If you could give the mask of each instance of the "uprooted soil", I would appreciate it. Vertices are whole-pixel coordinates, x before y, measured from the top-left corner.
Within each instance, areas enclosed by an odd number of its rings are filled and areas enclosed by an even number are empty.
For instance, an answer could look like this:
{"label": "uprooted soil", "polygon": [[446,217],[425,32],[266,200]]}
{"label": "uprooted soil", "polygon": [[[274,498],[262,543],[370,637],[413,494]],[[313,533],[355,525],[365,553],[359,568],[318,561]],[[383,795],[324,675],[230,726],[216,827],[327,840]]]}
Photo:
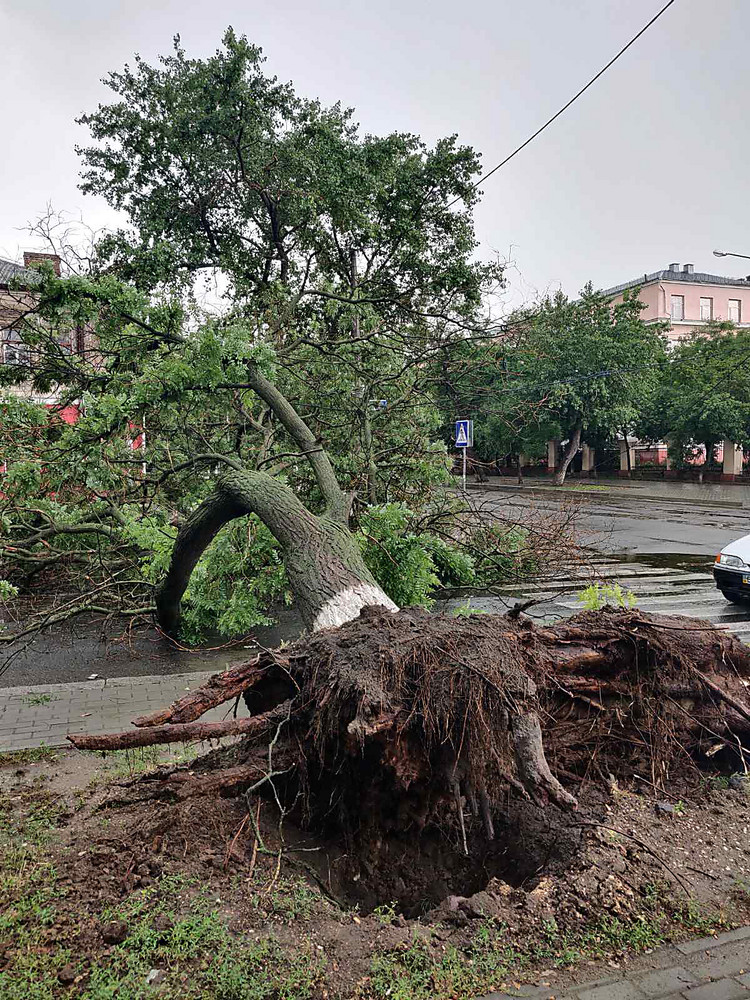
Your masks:
{"label": "uprooted soil", "polygon": [[284,650],[265,653],[151,717],[137,720],[138,730],[122,736],[75,737],[77,747],[128,746],[128,741],[173,739],[182,726],[192,738],[207,737],[209,729],[190,722],[212,705],[242,691],[253,716],[240,743],[202,758],[189,769],[166,770],[124,792],[121,801],[187,799],[194,795],[235,793],[250,785],[282,810],[289,822],[341,848],[334,875],[356,885],[355,899],[365,913],[394,900],[408,918],[436,906],[459,885],[461,895],[472,895],[494,877],[518,886],[553,856],[566,862],[579,851],[580,829],[570,822],[564,835],[550,819],[556,806],[573,814],[580,788],[605,794],[609,782],[635,780],[686,795],[701,779],[702,769],[731,771],[746,766],[742,748],[750,745],[750,710],[744,702],[750,683],[750,648],[701,621],[607,609],[583,614],[544,629],[510,616],[474,616],[459,620],[410,608],[395,615],[373,607],[346,625],[306,637]]}
{"label": "uprooted soil", "polygon": [[0,916],[0,995],[11,1000],[105,997],[294,998],[470,997],[541,969],[554,984],[565,983],[570,962],[616,959],[634,949],[748,920],[750,911],[750,781],[708,778],[683,801],[635,782],[625,787],[582,784],[577,813],[510,801],[503,838],[508,858],[476,858],[469,881],[464,871],[440,865],[439,851],[420,858],[420,877],[425,879],[424,912],[408,914],[386,902],[367,915],[358,904],[367,872],[354,873],[339,844],[311,836],[287,821],[281,830],[272,804],[238,797],[106,808],[130,769],[145,766],[141,753],[101,756],[70,751],[32,762],[0,767],[0,805],[3,818],[2,891],[5,897]]}
{"label": "uprooted soil", "polygon": [[[750,782],[743,777],[750,740],[750,649],[705,622],[608,609],[540,629],[513,617],[484,616],[455,620],[410,609],[393,615],[369,608],[357,620],[257,658],[145,720],[127,737],[106,737],[105,743],[170,739],[208,707],[244,690],[254,716],[235,743],[137,777],[90,786],[96,756],[72,754],[3,773],[9,867],[6,883],[11,919],[0,925],[0,995],[21,998],[139,996],[241,998],[469,997],[517,977],[536,964],[551,968],[746,919],[750,900]],[[159,755],[154,749],[123,755],[128,765]],[[23,993],[31,982],[45,981],[47,992]],[[47,778],[29,784],[32,768]]]}

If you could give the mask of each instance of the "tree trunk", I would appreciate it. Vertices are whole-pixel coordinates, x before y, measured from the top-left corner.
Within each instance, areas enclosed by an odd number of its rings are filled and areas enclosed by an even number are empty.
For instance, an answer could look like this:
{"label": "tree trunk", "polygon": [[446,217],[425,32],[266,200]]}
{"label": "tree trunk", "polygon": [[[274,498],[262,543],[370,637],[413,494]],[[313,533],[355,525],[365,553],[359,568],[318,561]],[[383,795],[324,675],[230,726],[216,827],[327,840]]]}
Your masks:
{"label": "tree trunk", "polygon": [[367,488],[368,502],[372,505],[377,504],[377,470],[374,458],[372,428],[370,415],[368,407],[370,402],[367,397],[363,401],[362,419],[363,435],[363,442],[365,453],[367,472]]}
{"label": "tree trunk", "polygon": [[582,428],[579,424],[574,430],[563,455],[561,464],[554,476],[553,483],[558,486],[563,484],[569,467],[580,447],[582,432]]}
{"label": "tree trunk", "polygon": [[523,486],[523,476],[522,457],[520,452],[517,456],[517,482],[519,486]]}
{"label": "tree trunk", "polygon": [[355,617],[365,605],[381,605],[394,612],[396,606],[378,585],[365,565],[356,541],[343,521],[327,514],[316,516],[307,510],[291,488],[263,473],[248,471],[231,471],[220,478],[213,493],[197,508],[180,529],[175,544],[168,573],[156,593],[157,618],[166,634],[174,635],[179,628],[181,600],[199,558],[224,524],[250,513],[256,513],[280,542],[290,586],[305,624],[313,630],[339,625]]}
{"label": "tree trunk", "polygon": [[[372,505],[377,504],[377,471],[374,456],[373,447],[372,428],[369,408],[370,404],[370,387],[366,385],[363,390],[362,404],[363,408],[361,413],[363,436],[363,444],[365,453],[367,490],[368,502]],[[350,265],[351,295],[353,299],[357,299],[358,270],[357,250],[350,249]],[[356,342],[360,339],[360,322],[359,313],[355,311],[352,334]]]}

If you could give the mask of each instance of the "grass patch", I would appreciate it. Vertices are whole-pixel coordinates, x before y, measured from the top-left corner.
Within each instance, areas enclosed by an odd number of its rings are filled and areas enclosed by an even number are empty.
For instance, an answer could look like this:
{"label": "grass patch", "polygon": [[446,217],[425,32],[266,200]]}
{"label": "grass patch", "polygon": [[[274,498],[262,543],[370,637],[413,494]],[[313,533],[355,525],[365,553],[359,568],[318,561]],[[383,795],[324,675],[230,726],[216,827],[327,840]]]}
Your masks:
{"label": "grass patch", "polygon": [[360,996],[380,1000],[464,1000],[488,991],[501,989],[539,967],[563,967],[628,951],[640,951],[661,945],[675,926],[704,936],[727,926],[720,916],[703,914],[693,903],[666,903],[658,889],[646,887],[645,911],[630,921],[608,916],[576,933],[568,934],[560,931],[554,921],[545,921],[537,938],[521,946],[510,940],[505,926],[492,920],[481,921],[468,948],[449,948],[442,954],[436,955],[425,937],[415,937],[408,949],[376,955],[372,962],[369,983]]}
{"label": "grass patch", "polygon": [[[60,948],[54,956],[44,952],[45,941],[55,917],[55,902],[64,897],[64,889],[58,885],[58,876],[55,867],[41,857],[40,845],[23,839],[29,832],[29,824],[24,822],[18,828],[7,822],[0,832],[0,898],[4,902],[0,912],[0,939],[15,952],[9,966],[0,973],[0,997],[4,1000],[53,1000],[58,994],[57,970],[68,962],[70,953],[66,948]],[[31,820],[31,831],[35,831],[37,820]],[[4,807],[0,802],[0,815]]]}
{"label": "grass patch", "polygon": [[15,795],[0,792],[0,844],[12,848],[14,844],[20,842],[29,843],[39,846],[43,845],[67,815],[66,805],[59,797],[39,787],[30,786]]}
{"label": "grass patch", "polygon": [[185,747],[157,746],[140,748],[129,750],[97,751],[85,751],[104,761],[105,776],[103,781],[112,782],[150,772],[165,764],[172,766],[192,762],[198,755],[199,751],[196,746],[190,745]]}
{"label": "grass patch", "polygon": [[39,706],[47,704],[55,700],[51,694],[31,694],[22,697],[22,701],[26,704],[32,706]]}
{"label": "grass patch", "polygon": [[0,767],[21,766],[39,762],[45,760],[55,760],[59,755],[59,749],[44,745],[13,751],[0,752]]}
{"label": "grass patch", "polygon": [[[49,831],[59,818],[58,807],[46,797],[26,804],[23,814],[6,821],[8,802],[0,802],[2,853],[0,859],[0,938],[11,957],[0,974],[1,1000],[57,1000],[62,996],[86,1000],[139,1000],[156,995],[163,1000],[311,1000],[319,995],[325,962],[304,936],[296,949],[284,949],[270,936],[247,945],[231,935],[218,911],[215,897],[195,878],[166,874],[146,888],[137,889],[122,903],[87,915],[77,898],[65,899],[74,890],[61,883],[56,868],[44,857],[43,848]],[[308,886],[276,882],[268,896],[270,907],[288,920],[311,913],[314,896]],[[127,934],[121,943],[107,949],[94,928],[116,920],[125,922]],[[287,891],[290,900],[280,902]]]}
{"label": "grass patch", "polygon": [[312,916],[315,910],[325,903],[304,879],[285,876],[280,876],[267,888],[261,888],[253,893],[253,906],[288,923],[297,920],[304,920]]}

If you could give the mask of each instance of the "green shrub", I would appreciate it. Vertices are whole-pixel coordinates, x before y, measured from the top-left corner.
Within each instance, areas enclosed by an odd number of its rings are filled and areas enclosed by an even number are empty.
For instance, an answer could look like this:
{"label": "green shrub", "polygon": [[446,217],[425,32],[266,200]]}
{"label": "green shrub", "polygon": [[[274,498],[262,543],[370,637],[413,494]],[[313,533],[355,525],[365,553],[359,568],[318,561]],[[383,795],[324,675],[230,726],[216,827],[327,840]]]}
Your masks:
{"label": "green shrub", "polygon": [[421,536],[409,530],[409,519],[411,512],[404,504],[394,503],[371,507],[363,514],[357,535],[366,565],[392,600],[399,606],[417,605],[428,607],[432,604],[429,594],[439,583],[431,553],[427,549]]}
{"label": "green shrub", "polygon": [[521,528],[496,523],[482,526],[466,534],[462,541],[473,557],[476,584],[483,586],[488,586],[531,574],[537,567],[536,559],[529,545],[528,532]]}
{"label": "green shrub", "polygon": [[[274,601],[289,599],[288,585],[279,545],[267,527],[254,514],[245,519],[234,521],[220,532],[205,552],[194,570],[182,602],[181,638],[187,643],[198,644],[213,632],[228,635],[240,635],[259,625],[272,624],[275,620],[267,611]],[[131,538],[149,554],[142,565],[145,577],[155,582],[161,578],[169,565],[175,531],[153,521],[141,521],[130,525]]]}
{"label": "green shrub", "polygon": [[616,607],[627,608],[632,608],[636,606],[637,600],[636,595],[630,590],[624,591],[619,583],[611,584],[597,581],[578,593],[578,598],[587,610],[599,610],[606,605],[610,604]]}

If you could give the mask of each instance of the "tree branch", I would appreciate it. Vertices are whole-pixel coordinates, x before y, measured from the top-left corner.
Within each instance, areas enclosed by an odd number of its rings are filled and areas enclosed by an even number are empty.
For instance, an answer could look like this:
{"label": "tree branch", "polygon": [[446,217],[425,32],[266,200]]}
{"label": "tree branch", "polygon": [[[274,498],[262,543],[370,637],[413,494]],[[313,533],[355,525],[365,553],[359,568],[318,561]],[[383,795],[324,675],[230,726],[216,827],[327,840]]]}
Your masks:
{"label": "tree branch", "polygon": [[278,388],[261,374],[253,364],[248,369],[248,384],[273,411],[279,420],[297,444],[312,467],[317,483],[326,502],[328,516],[342,523],[347,522],[350,506],[350,498],[345,495],[339,484],[329,457],[309,427]]}

